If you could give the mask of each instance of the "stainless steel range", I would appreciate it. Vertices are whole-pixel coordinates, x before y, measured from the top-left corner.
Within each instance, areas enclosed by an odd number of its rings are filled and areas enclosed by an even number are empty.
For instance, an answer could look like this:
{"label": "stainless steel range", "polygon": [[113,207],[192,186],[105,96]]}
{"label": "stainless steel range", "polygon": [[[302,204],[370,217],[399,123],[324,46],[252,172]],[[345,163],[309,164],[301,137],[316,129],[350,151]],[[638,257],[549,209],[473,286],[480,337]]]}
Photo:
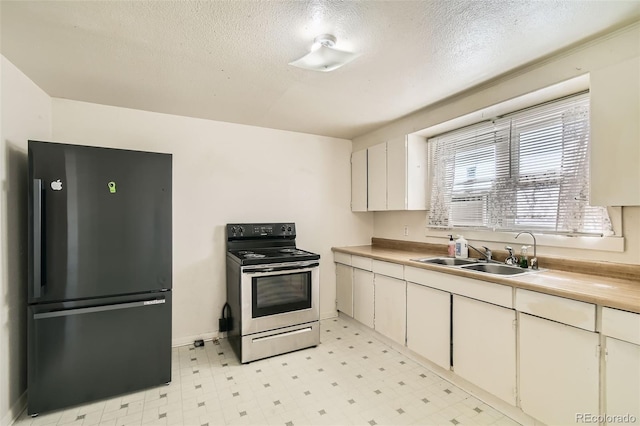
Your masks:
{"label": "stainless steel range", "polygon": [[231,329],[228,333],[229,340],[241,363],[245,363],[296,350],[318,345],[320,341],[319,324],[319,263],[320,255],[296,248],[296,231],[294,223],[255,223],[251,224],[227,224],[227,258],[226,265],[227,287],[227,301],[231,309]]}

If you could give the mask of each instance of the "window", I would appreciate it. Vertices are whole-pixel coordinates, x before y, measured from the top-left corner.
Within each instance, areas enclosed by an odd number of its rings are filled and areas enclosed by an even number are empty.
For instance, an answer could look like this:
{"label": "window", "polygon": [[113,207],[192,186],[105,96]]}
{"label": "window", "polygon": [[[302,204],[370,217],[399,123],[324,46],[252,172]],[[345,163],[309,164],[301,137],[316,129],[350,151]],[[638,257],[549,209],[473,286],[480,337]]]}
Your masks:
{"label": "window", "polygon": [[463,227],[498,230],[527,230],[570,235],[589,234],[610,235],[612,231],[606,208],[589,206],[589,95],[583,93],[505,116],[490,122],[484,122],[428,139],[432,157],[431,194],[431,207],[428,219],[429,226],[435,228]]}

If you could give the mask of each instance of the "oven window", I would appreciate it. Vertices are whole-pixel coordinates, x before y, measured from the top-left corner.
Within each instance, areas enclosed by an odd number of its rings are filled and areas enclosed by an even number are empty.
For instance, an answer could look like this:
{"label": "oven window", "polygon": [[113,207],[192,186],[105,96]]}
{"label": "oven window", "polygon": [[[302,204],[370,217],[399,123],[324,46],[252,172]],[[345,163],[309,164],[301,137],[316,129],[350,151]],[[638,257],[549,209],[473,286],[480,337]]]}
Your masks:
{"label": "oven window", "polygon": [[311,308],[311,272],[304,272],[302,273],[289,273],[281,275],[274,275],[252,278],[252,316],[253,318]]}

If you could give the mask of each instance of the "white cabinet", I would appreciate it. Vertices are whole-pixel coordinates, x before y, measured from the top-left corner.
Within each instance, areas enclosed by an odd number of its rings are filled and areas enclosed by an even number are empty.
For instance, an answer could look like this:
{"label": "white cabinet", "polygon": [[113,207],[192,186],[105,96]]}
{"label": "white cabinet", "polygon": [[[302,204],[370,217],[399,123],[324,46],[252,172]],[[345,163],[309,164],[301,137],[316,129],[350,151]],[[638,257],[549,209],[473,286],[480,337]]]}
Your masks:
{"label": "white cabinet", "polygon": [[518,312],[523,312],[569,325],[591,331],[595,331],[596,321],[596,306],[593,304],[527,290],[518,288],[516,289],[515,308]]}
{"label": "white cabinet", "polygon": [[367,175],[368,211],[400,210],[426,210],[427,206],[426,193],[427,167],[427,144],[424,138],[413,135],[405,135],[396,139],[370,147],[367,151]]}
{"label": "white cabinet", "polygon": [[460,296],[454,295],[452,307],[453,311],[452,319],[453,335],[453,369],[455,373],[513,405],[516,403],[516,329],[515,324],[516,314],[514,310]]}
{"label": "white cabinet", "polygon": [[605,356],[605,401],[606,410],[602,411],[610,416],[619,415],[628,415],[640,420],[640,345],[635,344],[608,337],[604,340],[606,345]]}
{"label": "white cabinet", "polygon": [[371,328],[374,328],[374,275],[372,272],[360,269],[354,268],[353,273],[353,315],[354,319]]}
{"label": "white cabinet", "polygon": [[373,260],[371,258],[359,256],[352,255],[351,258],[351,265],[355,268],[362,269],[368,271],[372,271],[373,264]]}
{"label": "white cabinet", "polygon": [[397,278],[402,280],[404,277],[404,265],[400,264],[377,260],[373,260],[372,267],[372,271],[376,274],[385,275],[389,277]]}
{"label": "white cabinet", "polygon": [[426,139],[415,135],[405,135],[387,142],[387,210],[427,210],[427,171],[428,167]]}
{"label": "white cabinet", "polygon": [[602,324],[601,331],[605,338],[604,377],[605,377],[604,386],[605,413],[609,415],[628,415],[640,420],[640,314],[604,307],[602,311]]}
{"label": "white cabinet", "polygon": [[635,58],[598,70],[590,71],[591,118],[590,191],[590,203],[594,205],[615,206],[640,206],[640,200],[640,135],[640,67],[640,58]]}
{"label": "white cabinet", "polygon": [[376,331],[403,345],[405,344],[406,328],[406,281],[382,275],[376,274],[374,279],[375,283],[375,293],[374,322]]}
{"label": "white cabinet", "polygon": [[336,263],[340,263],[346,265],[352,265],[352,257],[350,254],[339,252],[334,252],[334,262]]}
{"label": "white cabinet", "polygon": [[547,424],[575,424],[577,413],[589,413],[595,415],[599,414],[599,334],[522,313],[519,314],[520,403],[523,411]]}
{"label": "white cabinet", "polygon": [[640,345],[640,314],[630,312],[612,308],[604,307],[602,310],[602,328],[601,330],[604,335],[612,337],[632,343]]}
{"label": "white cabinet", "polygon": [[351,161],[351,209],[355,212],[362,212],[368,210],[367,205],[367,150],[360,151],[352,152]]}
{"label": "white cabinet", "polygon": [[337,310],[353,318],[353,268],[344,264],[336,263],[336,300]]}
{"label": "white cabinet", "polygon": [[406,266],[404,269],[404,277],[406,281],[422,284],[434,288],[451,293],[466,296],[470,298],[483,301],[508,308],[513,308],[513,289],[511,286],[492,283],[475,279],[458,276],[414,267]]}
{"label": "white cabinet", "polygon": [[376,211],[387,210],[387,159],[386,157],[387,143],[382,143],[367,149],[367,166],[367,171],[368,211]]}
{"label": "white cabinet", "polygon": [[407,318],[406,343],[408,348],[427,359],[447,370],[450,368],[451,320],[451,297],[449,293],[413,283],[407,282],[407,303],[406,312]]}

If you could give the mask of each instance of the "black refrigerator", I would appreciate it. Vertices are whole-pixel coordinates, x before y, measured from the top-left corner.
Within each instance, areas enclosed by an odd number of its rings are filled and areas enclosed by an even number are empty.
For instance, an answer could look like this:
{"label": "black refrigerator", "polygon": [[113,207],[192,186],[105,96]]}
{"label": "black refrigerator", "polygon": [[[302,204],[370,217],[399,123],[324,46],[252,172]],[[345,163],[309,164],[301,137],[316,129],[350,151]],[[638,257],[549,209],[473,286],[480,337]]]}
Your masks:
{"label": "black refrigerator", "polygon": [[29,178],[29,246],[27,359],[28,371],[28,413],[32,415],[165,384],[171,381],[172,225],[172,155],[166,154],[35,141],[28,141]]}

